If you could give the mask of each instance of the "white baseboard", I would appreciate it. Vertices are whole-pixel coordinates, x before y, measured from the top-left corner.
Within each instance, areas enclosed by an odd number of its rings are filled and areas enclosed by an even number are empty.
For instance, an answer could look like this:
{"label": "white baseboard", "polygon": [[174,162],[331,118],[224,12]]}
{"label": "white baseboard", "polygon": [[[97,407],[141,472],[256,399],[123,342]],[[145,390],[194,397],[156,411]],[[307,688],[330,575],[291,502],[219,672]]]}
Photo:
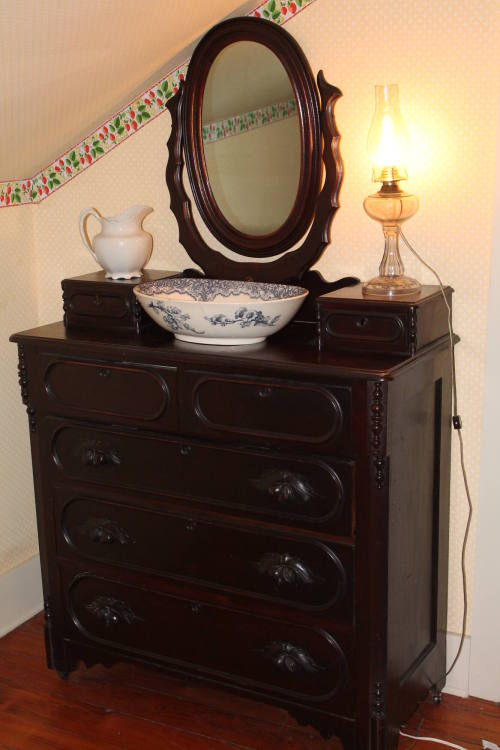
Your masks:
{"label": "white baseboard", "polygon": [[[466,636],[464,642],[462,651],[458,661],[453,670],[447,678],[445,687],[443,692],[452,694],[461,697],[467,697],[469,693],[470,646],[470,637]],[[457,653],[460,642],[460,636],[454,633],[448,632],[446,641],[447,649],[447,669],[449,668]]]}
{"label": "white baseboard", "polygon": [[43,609],[43,599],[39,556],[37,555],[0,577],[0,638],[39,612]]}

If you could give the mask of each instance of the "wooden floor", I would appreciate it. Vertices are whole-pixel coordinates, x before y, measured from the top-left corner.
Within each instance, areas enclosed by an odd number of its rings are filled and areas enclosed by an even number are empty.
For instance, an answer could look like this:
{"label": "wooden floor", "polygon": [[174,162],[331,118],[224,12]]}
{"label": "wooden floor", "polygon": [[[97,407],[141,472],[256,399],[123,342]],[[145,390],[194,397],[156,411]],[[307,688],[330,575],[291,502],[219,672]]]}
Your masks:
{"label": "wooden floor", "polygon": [[[325,742],[312,730],[299,727],[284,710],[272,708],[246,699],[235,698],[209,687],[200,687],[194,682],[170,677],[153,669],[121,664],[109,669],[98,666],[88,669],[83,666],[64,681],[45,667],[42,637],[42,618],[37,616],[0,640],[0,750],[188,750],[338,750],[337,741]],[[460,744],[469,750],[480,748],[482,737],[500,744],[500,706],[475,699],[464,700],[444,694],[441,706],[425,703],[410,720],[406,731],[440,738]],[[419,743],[401,738],[399,749],[443,747],[433,743]]]}

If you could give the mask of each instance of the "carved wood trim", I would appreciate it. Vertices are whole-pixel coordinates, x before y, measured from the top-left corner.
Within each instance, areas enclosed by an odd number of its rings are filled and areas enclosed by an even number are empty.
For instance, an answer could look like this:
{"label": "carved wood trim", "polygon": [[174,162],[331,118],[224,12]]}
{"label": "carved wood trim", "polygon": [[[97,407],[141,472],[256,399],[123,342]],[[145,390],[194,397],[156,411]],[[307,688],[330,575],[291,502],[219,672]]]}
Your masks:
{"label": "carved wood trim", "polygon": [[386,714],[385,711],[385,685],[380,681],[376,681],[374,688],[374,693],[372,707],[372,737],[374,750],[383,750],[384,746],[384,736]]}
{"label": "carved wood trim", "polygon": [[132,539],[127,530],[114,521],[104,518],[89,518],[78,528],[79,532],[95,544],[110,545],[116,542],[120,545],[132,544],[136,541]]}
{"label": "carved wood trim", "polygon": [[122,624],[131,625],[137,622],[141,622],[144,620],[136,615],[134,611],[124,602],[113,597],[105,596],[99,596],[91,602],[87,604],[85,608],[88,611],[99,620],[102,620],[107,628]]}
{"label": "carved wood trim", "polygon": [[[214,26],[202,39],[192,55],[184,89],[182,120],[186,164],[194,199],[203,221],[217,240],[240,255],[250,257],[272,257],[288,249],[301,240],[311,223],[321,182],[321,138],[318,93],[310,66],[302,50],[294,38],[279,26],[254,18],[234,18]],[[301,146],[299,179],[293,207],[285,221],[275,230],[261,237],[239,231],[229,222],[221,211],[214,197],[206,165],[202,132],[202,103],[206,82],[213,63],[222,51],[233,44],[245,41],[255,42],[268,48],[283,67],[292,85],[297,107]]]}
{"label": "carved wood trim", "polygon": [[287,585],[292,586],[297,586],[302,585],[306,586],[324,582],[324,578],[319,577],[311,570],[307,566],[302,560],[288,553],[275,553],[271,552],[263,555],[255,565],[260,574],[269,576],[279,586]]}
{"label": "carved wood trim", "polygon": [[386,416],[386,397],[387,387],[385,381],[376,381],[372,387],[372,397],[370,407],[371,435],[371,449],[373,453],[373,462],[375,477],[375,485],[378,490],[383,489],[386,479],[386,459],[385,455],[386,443],[385,416]]}
{"label": "carved wood trim", "polygon": [[281,641],[273,641],[266,644],[263,651],[264,657],[272,662],[275,667],[284,672],[294,674],[302,672],[311,673],[320,671],[324,671],[324,667],[317,664],[309,653],[304,649],[289,642]]}
{"label": "carved wood trim", "polygon": [[36,432],[36,411],[30,402],[29,391],[29,384],[24,345],[22,344],[18,344],[18,370],[19,380],[18,380],[21,390],[22,403],[26,406],[26,410],[31,431]]}
{"label": "carved wood trim", "polygon": [[411,356],[415,355],[417,348],[417,309],[414,307],[410,307],[409,314],[409,342],[410,354]]}
{"label": "carved wood trim", "polygon": [[[308,172],[321,174],[321,163],[326,171],[324,184],[318,195],[320,181],[313,179],[307,201],[317,204],[308,216],[313,217],[309,231],[300,246],[269,262],[241,262],[232,260],[207,245],[195,225],[191,203],[183,184],[184,153],[186,141],[193,142],[193,114],[188,118],[184,111],[188,104],[186,98],[192,84],[182,85],[178,93],[170,99],[167,106],[172,118],[172,130],[167,144],[169,153],[166,171],[166,181],[171,198],[170,207],[176,218],[179,229],[179,240],[195,263],[200,266],[208,277],[231,279],[249,279],[268,282],[299,281],[304,273],[319,259],[330,240],[331,223],[338,206],[338,197],[342,181],[343,169],[339,148],[340,138],[334,118],[334,106],[341,93],[337,87],[328,84],[320,70],[317,80],[321,102],[319,108],[317,90],[303,86],[305,92],[301,96],[309,109],[309,116],[317,122],[302,123],[301,128],[308,131],[307,139],[311,149],[311,163],[308,167]],[[203,170],[193,168],[193,154],[185,152],[191,181],[196,180],[200,182],[198,193],[207,189],[203,179]],[[272,252],[266,252],[265,238],[261,249],[257,248],[247,255],[270,257],[290,247],[302,236],[303,232],[294,241],[277,250],[271,245]],[[298,64],[303,55],[299,48],[297,60],[290,64],[299,76],[307,77]],[[309,225],[296,217],[297,225],[304,229]],[[234,251],[239,253],[241,246],[226,243]],[[322,136],[323,150],[321,155],[318,133]],[[345,279],[346,285],[352,284],[354,279]]]}

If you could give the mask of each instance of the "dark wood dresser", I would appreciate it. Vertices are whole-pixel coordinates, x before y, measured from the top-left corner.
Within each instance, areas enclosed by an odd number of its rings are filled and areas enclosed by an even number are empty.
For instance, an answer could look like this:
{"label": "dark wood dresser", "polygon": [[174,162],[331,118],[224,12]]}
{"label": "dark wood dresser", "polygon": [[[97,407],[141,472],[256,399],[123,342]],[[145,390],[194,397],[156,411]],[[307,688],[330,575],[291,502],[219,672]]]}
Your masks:
{"label": "dark wood dresser", "polygon": [[[313,724],[325,736],[338,735],[347,750],[395,749],[398,729],[433,684],[442,688],[445,660],[450,444],[450,353],[446,334],[404,353],[383,353],[383,341],[372,347],[368,340],[389,329],[386,317],[402,315],[388,304],[382,328],[347,295],[340,303],[343,324],[324,329],[347,332],[353,346],[319,348],[315,325],[293,325],[261,345],[228,347],[182,344],[155,327],[141,334],[66,329],[61,322],[18,334],[20,385],[29,416],[45,603],[47,663],[64,676],[82,660],[88,665],[130,659],[153,664],[284,707],[301,722]],[[416,338],[416,315],[407,324]]]}

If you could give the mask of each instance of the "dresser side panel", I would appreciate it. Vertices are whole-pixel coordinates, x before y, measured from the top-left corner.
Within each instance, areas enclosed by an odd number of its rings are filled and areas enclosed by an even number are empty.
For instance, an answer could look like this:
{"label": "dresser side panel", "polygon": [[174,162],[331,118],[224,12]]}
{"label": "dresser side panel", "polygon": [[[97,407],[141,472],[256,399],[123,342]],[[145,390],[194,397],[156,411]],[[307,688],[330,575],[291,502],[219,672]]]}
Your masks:
{"label": "dresser side panel", "polygon": [[395,733],[434,684],[442,688],[445,666],[445,648],[447,600],[451,395],[449,350],[445,345],[440,351],[417,362],[402,372],[390,385],[388,401],[389,417],[388,453],[391,469],[390,474],[388,532],[388,608],[387,661],[388,679],[387,700],[389,731]]}

